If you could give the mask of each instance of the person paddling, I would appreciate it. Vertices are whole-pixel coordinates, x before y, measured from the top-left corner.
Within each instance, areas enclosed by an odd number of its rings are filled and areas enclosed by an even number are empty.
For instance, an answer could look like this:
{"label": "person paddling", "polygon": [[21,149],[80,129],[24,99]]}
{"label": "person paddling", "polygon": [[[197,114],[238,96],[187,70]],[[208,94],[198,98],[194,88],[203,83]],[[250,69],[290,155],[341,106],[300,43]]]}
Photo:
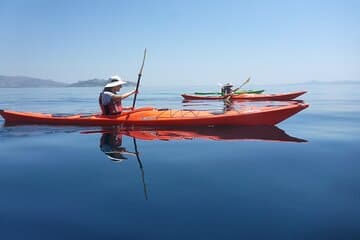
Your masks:
{"label": "person paddling", "polygon": [[231,96],[231,95],[236,93],[236,91],[237,91],[246,84],[250,81],[251,77],[248,77],[240,86],[234,89],[233,90],[233,85],[229,83],[226,84],[222,86],[221,91],[221,95],[225,97],[227,97]]}
{"label": "person paddling", "polygon": [[229,83],[228,83],[224,85],[223,86],[221,89],[221,95],[223,96],[224,102],[224,112],[228,111],[233,110],[232,101],[231,96],[240,88],[233,89],[233,85]]}
{"label": "person paddling", "polygon": [[233,90],[232,89],[233,85],[229,83],[228,83],[224,85],[223,85],[221,89],[221,93],[223,96],[226,95],[233,93]]}
{"label": "person paddling", "polygon": [[119,76],[113,76],[109,78],[110,82],[106,84],[102,92],[100,93],[99,98],[99,104],[103,115],[110,115],[119,114],[124,110],[130,110],[133,108],[131,107],[122,107],[122,99],[124,99],[136,93],[136,89],[121,95],[117,93],[126,82],[122,80]]}

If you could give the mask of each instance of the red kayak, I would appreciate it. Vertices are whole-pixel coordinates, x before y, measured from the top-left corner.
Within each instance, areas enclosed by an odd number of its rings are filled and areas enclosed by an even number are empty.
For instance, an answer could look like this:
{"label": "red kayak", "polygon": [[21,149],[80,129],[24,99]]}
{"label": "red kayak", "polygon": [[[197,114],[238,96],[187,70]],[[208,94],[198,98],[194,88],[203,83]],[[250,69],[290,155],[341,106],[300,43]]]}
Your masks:
{"label": "red kayak", "polygon": [[118,115],[103,115],[99,114],[87,115],[81,115],[61,116],[50,114],[27,112],[20,112],[8,110],[0,110],[0,115],[5,119],[5,123],[9,125],[24,124],[66,125],[87,126],[103,126],[110,125],[133,126],[224,126],[240,126],[269,125],[275,125],[295,114],[308,107],[310,105],[303,103],[294,103],[280,106],[266,106],[262,107],[256,106],[249,106],[240,110],[232,110],[224,112],[199,111],[193,110],[156,109],[151,107],[139,108],[132,111],[124,112]]}
{"label": "red kayak", "polygon": [[[230,98],[232,100],[256,101],[286,101],[294,99],[306,93],[306,91],[302,91],[298,92],[294,92],[277,94],[247,94],[231,95]],[[186,100],[222,100],[227,98],[228,97],[222,96],[206,96],[187,94],[182,94],[183,98]]]}

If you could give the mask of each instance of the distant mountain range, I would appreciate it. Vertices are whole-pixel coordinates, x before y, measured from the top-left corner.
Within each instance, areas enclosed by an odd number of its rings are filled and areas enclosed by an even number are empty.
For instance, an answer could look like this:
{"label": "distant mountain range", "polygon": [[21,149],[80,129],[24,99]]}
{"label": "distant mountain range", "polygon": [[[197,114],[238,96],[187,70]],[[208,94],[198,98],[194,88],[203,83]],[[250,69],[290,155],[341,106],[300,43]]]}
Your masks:
{"label": "distant mountain range", "polygon": [[79,81],[75,83],[68,84],[67,87],[89,87],[104,86],[108,81],[109,80],[99,79],[89,79],[91,80],[87,80]]}
{"label": "distant mountain range", "polygon": [[3,88],[17,88],[38,87],[63,87],[67,85],[67,84],[47,79],[42,79],[29,77],[21,76],[1,76],[0,74],[0,87]]}
{"label": "distant mountain range", "polygon": [[[54,81],[49,79],[44,79],[22,76],[4,76],[0,75],[0,88],[30,88],[53,87],[101,87],[105,85],[108,81],[109,80],[103,79],[93,79],[81,81],[69,84],[61,82]],[[129,86],[135,85],[135,83],[130,81],[125,85],[131,85]]]}
{"label": "distant mountain range", "polygon": [[[69,83],[71,84],[51,80],[49,79],[43,79],[24,76],[6,76],[0,75],[0,88],[30,88],[53,87],[102,87],[109,81],[105,79],[96,79],[98,78],[87,80],[80,81],[73,83]],[[360,81],[307,81],[309,82],[295,83],[289,85],[308,84],[360,84]],[[134,86],[137,84],[129,81],[126,85],[130,86]]]}
{"label": "distant mountain range", "polygon": [[349,80],[337,81],[324,81],[312,80],[314,81],[310,81],[306,83],[319,84],[360,84],[360,81]]}

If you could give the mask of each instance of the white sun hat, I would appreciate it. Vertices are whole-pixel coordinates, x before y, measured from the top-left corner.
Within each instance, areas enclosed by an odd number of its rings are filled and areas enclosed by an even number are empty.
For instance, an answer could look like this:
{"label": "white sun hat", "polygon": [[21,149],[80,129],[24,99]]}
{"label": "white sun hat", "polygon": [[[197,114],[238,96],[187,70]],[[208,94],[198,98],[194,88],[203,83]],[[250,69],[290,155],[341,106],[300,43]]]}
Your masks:
{"label": "white sun hat", "polygon": [[126,81],[123,81],[120,77],[115,75],[115,76],[110,77],[109,80],[110,82],[105,85],[105,88],[108,88],[122,85],[126,83]]}

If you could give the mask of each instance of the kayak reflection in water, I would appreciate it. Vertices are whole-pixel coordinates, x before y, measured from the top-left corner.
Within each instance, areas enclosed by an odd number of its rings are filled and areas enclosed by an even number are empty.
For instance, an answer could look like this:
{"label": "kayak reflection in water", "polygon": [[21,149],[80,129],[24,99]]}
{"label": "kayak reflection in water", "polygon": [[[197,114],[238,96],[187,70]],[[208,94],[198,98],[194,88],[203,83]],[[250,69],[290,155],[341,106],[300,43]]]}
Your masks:
{"label": "kayak reflection in water", "polygon": [[224,98],[224,104],[223,111],[224,113],[228,111],[235,110],[235,107],[233,106],[233,102],[231,98],[230,97],[228,98]]}
{"label": "kayak reflection in water", "polygon": [[127,151],[126,148],[122,147],[122,134],[117,134],[111,131],[112,132],[107,132],[103,133],[101,138],[100,141],[100,147],[101,151],[105,153],[109,159],[115,162],[123,162],[121,161],[128,159],[123,155],[129,155],[136,156],[136,153]]}
{"label": "kayak reflection in water", "polygon": [[[199,139],[221,141],[229,141],[240,140],[247,141],[252,140],[276,142],[307,142],[307,140],[290,136],[283,130],[275,126],[252,126],[234,127],[228,126],[230,127],[193,127],[171,128],[157,128],[159,129],[145,128],[123,129],[113,130],[105,129],[101,130],[102,134],[103,134],[101,142],[110,135],[111,135],[112,142],[117,142],[117,144],[121,144],[121,137],[126,136],[134,139],[135,152],[129,152],[119,145],[113,146],[111,151],[101,143],[100,147],[108,153],[115,152],[114,149],[119,149],[119,153],[123,155],[124,154],[136,155],[138,158],[138,152],[136,143],[136,139],[142,140],[155,141],[188,140]],[[140,161],[138,165],[142,165]],[[91,132],[85,132],[90,134]]]}

